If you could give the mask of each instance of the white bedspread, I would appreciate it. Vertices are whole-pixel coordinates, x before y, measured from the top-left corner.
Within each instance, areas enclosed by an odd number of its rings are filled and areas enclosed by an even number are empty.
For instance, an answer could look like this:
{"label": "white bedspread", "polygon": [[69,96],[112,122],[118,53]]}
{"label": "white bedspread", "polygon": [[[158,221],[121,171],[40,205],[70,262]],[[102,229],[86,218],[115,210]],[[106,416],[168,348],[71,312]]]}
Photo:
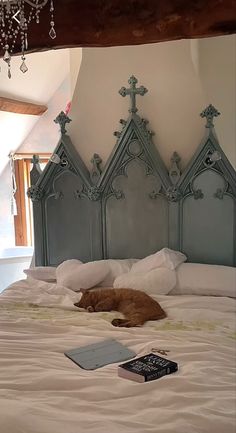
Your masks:
{"label": "white bedspread", "polygon": [[[109,323],[118,313],[88,313],[78,311],[72,304],[80,297],[70,290],[47,283],[26,280],[14,284],[0,296],[0,433],[200,433],[235,433],[236,423],[236,367],[235,300],[224,297],[172,296],[159,296],[158,300],[168,315],[167,319],[157,322],[149,322],[144,327],[128,329],[114,327]],[[142,385],[117,377],[117,364],[109,365],[94,371],[86,371],[81,369],[63,355],[65,350],[100,341],[108,338],[115,338],[141,355],[148,353],[153,350],[166,350],[166,357],[179,363],[179,372]]]}

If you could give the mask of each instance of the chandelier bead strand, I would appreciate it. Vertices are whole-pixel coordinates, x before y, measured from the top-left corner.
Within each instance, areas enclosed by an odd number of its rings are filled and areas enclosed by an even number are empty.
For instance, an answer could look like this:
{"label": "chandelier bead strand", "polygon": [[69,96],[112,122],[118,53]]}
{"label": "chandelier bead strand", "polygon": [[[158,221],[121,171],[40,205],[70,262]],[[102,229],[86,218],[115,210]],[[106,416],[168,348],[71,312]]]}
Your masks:
{"label": "chandelier bead strand", "polygon": [[55,23],[54,22],[54,7],[53,0],[50,0],[50,5],[51,19],[51,23],[50,21],[51,28],[49,32],[49,37],[50,35],[51,39],[55,39],[56,37],[56,32],[54,28]]}
{"label": "chandelier bead strand", "polygon": [[29,31],[29,24],[34,20],[38,25],[40,22],[40,13],[46,4],[49,3],[49,8],[51,17],[49,35],[52,39],[56,38],[55,24],[54,19],[54,4],[53,0],[0,0],[0,45],[4,53],[3,60],[7,65],[8,69],[8,77],[11,78],[11,56],[14,52],[17,41],[20,42],[21,48],[21,58],[22,62],[20,66],[21,73],[27,72],[28,68],[25,62],[25,53],[28,49],[28,38],[30,42]]}

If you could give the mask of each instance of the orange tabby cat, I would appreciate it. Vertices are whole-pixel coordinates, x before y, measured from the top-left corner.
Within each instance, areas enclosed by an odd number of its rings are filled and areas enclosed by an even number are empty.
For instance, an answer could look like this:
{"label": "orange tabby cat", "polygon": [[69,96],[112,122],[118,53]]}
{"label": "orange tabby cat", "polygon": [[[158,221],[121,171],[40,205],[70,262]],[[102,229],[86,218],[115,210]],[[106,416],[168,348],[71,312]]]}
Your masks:
{"label": "orange tabby cat", "polygon": [[149,320],[157,320],[165,318],[166,314],[159,304],[153,299],[145,293],[141,291],[132,289],[109,289],[98,289],[92,290],[79,289],[82,293],[82,297],[79,302],[75,303],[75,306],[86,309],[90,312],[97,312],[114,310],[123,313],[125,317],[124,319],[119,319],[119,318],[112,320],[112,325],[120,327],[129,327],[140,326]]}

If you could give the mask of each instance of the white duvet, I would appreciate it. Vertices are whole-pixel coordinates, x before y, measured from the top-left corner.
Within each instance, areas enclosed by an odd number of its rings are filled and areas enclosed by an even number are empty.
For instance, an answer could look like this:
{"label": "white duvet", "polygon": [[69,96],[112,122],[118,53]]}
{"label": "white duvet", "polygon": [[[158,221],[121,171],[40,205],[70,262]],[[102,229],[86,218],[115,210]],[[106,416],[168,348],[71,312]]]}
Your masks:
{"label": "white duvet", "polygon": [[[118,313],[88,313],[79,311],[72,305],[80,296],[68,289],[51,284],[32,280],[25,280],[14,284],[0,295],[0,433],[200,433],[236,433],[236,353],[235,300],[225,297],[179,296],[158,296],[158,300],[168,315],[167,319],[157,322],[148,322],[144,327],[127,329],[115,328],[109,323]],[[140,355],[156,351],[179,364],[179,372],[148,383],[140,384],[117,377],[117,363],[92,371],[81,369],[64,356],[63,351],[109,338],[115,338]]]}

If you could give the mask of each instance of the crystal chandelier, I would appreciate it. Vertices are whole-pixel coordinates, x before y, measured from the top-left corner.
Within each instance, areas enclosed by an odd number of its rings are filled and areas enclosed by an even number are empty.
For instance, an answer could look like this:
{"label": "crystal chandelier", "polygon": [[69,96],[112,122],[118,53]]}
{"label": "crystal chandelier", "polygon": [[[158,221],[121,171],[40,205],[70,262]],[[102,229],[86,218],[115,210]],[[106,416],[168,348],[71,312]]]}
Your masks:
{"label": "crystal chandelier", "polygon": [[25,62],[25,53],[28,48],[28,42],[29,24],[34,20],[39,23],[40,12],[48,2],[51,16],[49,35],[52,39],[56,38],[56,32],[54,26],[54,5],[53,0],[0,0],[0,43],[4,54],[3,59],[6,63],[8,68],[8,77],[11,78],[11,56],[14,51],[15,45],[20,40],[21,52],[21,58],[22,62],[19,69],[24,73],[27,72],[28,68]]}

